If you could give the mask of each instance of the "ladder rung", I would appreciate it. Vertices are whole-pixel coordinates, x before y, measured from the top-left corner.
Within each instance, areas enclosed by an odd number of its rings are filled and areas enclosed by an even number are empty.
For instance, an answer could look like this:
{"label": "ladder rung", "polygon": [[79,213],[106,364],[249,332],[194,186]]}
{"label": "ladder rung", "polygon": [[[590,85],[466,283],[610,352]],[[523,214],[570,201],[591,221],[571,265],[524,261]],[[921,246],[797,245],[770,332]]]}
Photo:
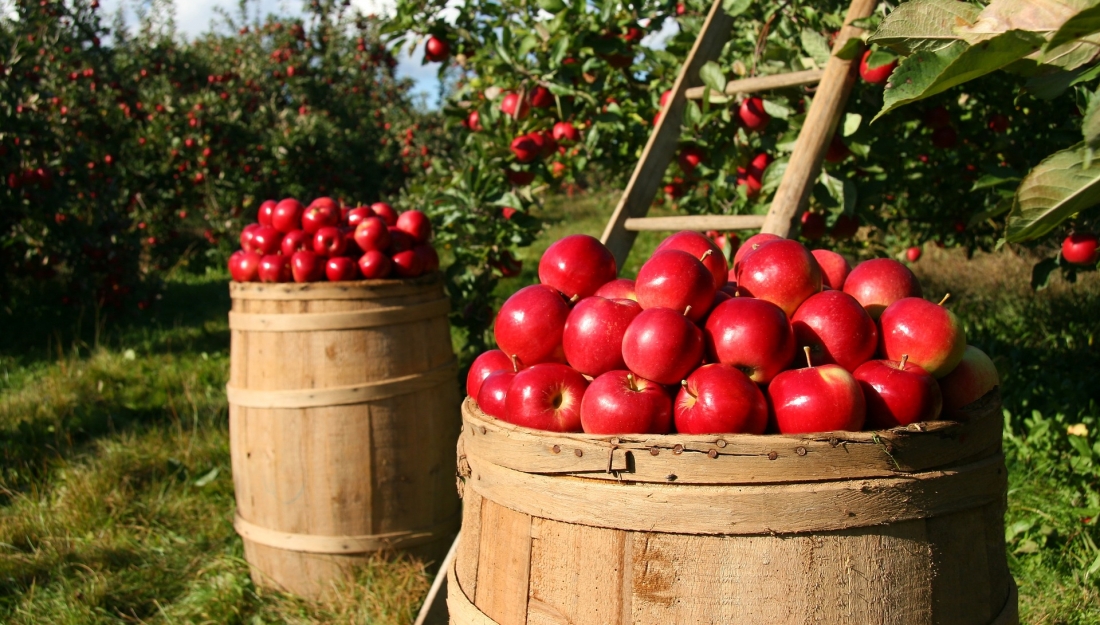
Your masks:
{"label": "ladder rung", "polygon": [[764,223],[765,215],[687,215],[683,216],[629,218],[625,221],[624,228],[629,231],[673,231],[688,230],[695,231],[720,230],[749,230],[761,228]]}
{"label": "ladder rung", "polygon": [[[788,73],[740,79],[728,82],[723,92],[727,95],[733,95],[815,84],[819,82],[823,74],[823,70],[815,69]],[[688,99],[701,99],[706,87],[696,87],[687,90],[684,96]]]}

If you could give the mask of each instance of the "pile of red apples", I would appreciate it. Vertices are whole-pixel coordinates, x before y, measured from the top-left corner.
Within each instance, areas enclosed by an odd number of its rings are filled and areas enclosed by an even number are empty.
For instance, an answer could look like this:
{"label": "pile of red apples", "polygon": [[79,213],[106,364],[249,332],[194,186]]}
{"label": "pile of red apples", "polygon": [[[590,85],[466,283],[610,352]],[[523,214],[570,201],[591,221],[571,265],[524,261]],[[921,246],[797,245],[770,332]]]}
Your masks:
{"label": "pile of red apples", "polygon": [[331,198],[321,197],[304,206],[297,199],[269,200],[261,204],[256,223],[245,226],[240,237],[241,249],[229,258],[229,270],[233,280],[240,282],[282,282],[349,281],[363,279],[411,278],[437,270],[440,262],[437,253],[430,244],[431,224],[424,212],[413,210],[398,214],[390,205],[381,202],[355,208],[343,207]]}
{"label": "pile of red apples", "polygon": [[988,356],[966,342],[964,327],[944,303],[925,300],[920,283],[906,265],[887,257],[865,261],[852,269],[844,257],[827,249],[810,251],[799,242],[764,233],[749,238],[729,263],[713,240],[697,232],[679,232],[664,239],[633,280],[618,278],[613,254],[596,239],[586,235],[569,235],[550,246],[539,262],[540,283],[520,289],[503,304],[493,327],[498,348],[477,356],[468,375],[467,391],[484,413],[513,424],[547,431],[599,434],[645,434],[804,433],[892,428],[920,421],[966,418],[964,408],[999,386],[998,372]]}

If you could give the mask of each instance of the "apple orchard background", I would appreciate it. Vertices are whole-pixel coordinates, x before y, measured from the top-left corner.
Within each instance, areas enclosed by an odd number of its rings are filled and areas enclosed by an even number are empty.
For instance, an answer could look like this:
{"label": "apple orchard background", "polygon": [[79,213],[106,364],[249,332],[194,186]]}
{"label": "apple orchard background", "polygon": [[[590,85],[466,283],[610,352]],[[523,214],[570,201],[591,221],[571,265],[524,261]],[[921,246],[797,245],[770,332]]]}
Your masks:
{"label": "apple orchard background", "polygon": [[[313,0],[290,14],[256,18],[248,3],[221,16],[221,24],[193,39],[183,38],[164,18],[171,0],[150,0],[134,25],[102,12],[95,0],[15,0],[0,22],[0,350],[6,406],[23,406],[14,399],[51,359],[70,376],[111,333],[156,343],[193,303],[179,292],[224,297],[225,262],[260,202],[270,198],[331,196],[352,205],[382,201],[430,213],[442,254],[459,355],[465,364],[487,345],[504,278],[534,279],[535,250],[580,227],[598,228],[607,211],[591,207],[621,191],[651,131],[660,103],[701,27],[709,2],[666,0],[399,0],[388,17],[366,16],[345,2]],[[1078,274],[1096,269],[1066,264],[1057,250],[1067,233],[1096,231],[1096,209],[1060,216],[1052,230],[1024,242],[1001,245],[1017,184],[1049,155],[1079,143],[1094,110],[1095,54],[1067,80],[995,72],[875,118],[884,105],[884,85],[857,81],[813,195],[800,239],[861,258],[904,255],[909,247],[998,253],[975,266],[990,274],[1010,271],[991,258],[1021,258],[1034,289],[1056,284],[1056,296],[973,297],[964,314],[970,333],[1004,347],[990,352],[1013,371],[1008,438],[1015,474],[1045,474],[1058,492],[1058,520],[1016,510],[1009,528],[1015,571],[1049,571],[1048,591],[1071,578],[1092,599],[1100,573],[1100,446],[1094,437],[1063,434],[1070,424],[1096,430],[1100,398],[1086,373],[1100,365],[1094,346],[1100,296],[1091,275],[1074,287]],[[766,212],[813,95],[813,87],[768,92],[752,116],[742,115],[743,101],[718,97],[688,105],[678,158],[667,170],[654,210],[663,214],[749,214]],[[848,2],[725,0],[724,7],[737,17],[731,38],[706,83],[824,66]],[[29,492],[51,473],[36,446],[76,449],[89,431],[113,431],[117,410],[108,406],[100,416],[74,418],[72,407],[39,422],[13,410],[0,442],[5,493]],[[434,35],[450,49],[434,64],[446,95],[438,111],[415,107],[411,82],[395,79],[396,58]],[[180,333],[203,376],[220,381],[219,338],[208,321]],[[519,163],[511,144],[528,133],[549,133],[562,121],[571,125],[530,162]],[[141,370],[167,384],[180,372],[161,365]],[[894,51],[874,44],[871,65],[894,62]],[[642,44],[658,30],[668,35],[660,48]],[[882,20],[881,11],[866,24],[871,32]],[[162,401],[176,411],[170,388]],[[1100,622],[1059,617],[1049,622]],[[135,354],[117,345],[117,359]],[[511,114],[500,106],[513,93]]]}

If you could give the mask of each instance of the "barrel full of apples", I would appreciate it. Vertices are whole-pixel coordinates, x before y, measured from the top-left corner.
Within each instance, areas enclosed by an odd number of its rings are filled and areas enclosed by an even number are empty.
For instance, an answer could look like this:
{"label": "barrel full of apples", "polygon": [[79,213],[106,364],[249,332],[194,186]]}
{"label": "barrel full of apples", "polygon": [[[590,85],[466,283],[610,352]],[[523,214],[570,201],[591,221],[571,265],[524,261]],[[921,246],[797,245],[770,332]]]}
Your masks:
{"label": "barrel full of apples", "polygon": [[540,283],[519,290],[502,305],[493,329],[498,347],[476,358],[467,378],[467,391],[486,415],[520,426],[541,430],[595,434],[791,434],[888,429],[941,419],[965,420],[968,408],[999,385],[998,372],[988,355],[966,343],[965,328],[946,305],[947,295],[937,302],[926,300],[919,281],[906,265],[886,257],[865,261],[851,268],[843,256],[827,250],[810,251],[799,242],[761,233],[748,239],[732,258],[732,269],[718,246],[704,234],[684,231],[668,236],[639,270],[636,280],[618,279],[614,257],[598,240],[586,235],[570,235],[552,244],[538,263]]}

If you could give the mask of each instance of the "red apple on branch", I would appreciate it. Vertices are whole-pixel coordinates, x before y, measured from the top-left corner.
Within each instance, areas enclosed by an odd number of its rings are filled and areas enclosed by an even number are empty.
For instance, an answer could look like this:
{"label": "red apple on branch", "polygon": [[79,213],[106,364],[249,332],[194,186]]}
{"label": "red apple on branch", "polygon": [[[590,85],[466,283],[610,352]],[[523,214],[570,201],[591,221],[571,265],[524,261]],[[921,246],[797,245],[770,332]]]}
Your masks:
{"label": "red apple on branch", "polygon": [[563,348],[568,363],[583,374],[593,377],[599,376],[609,371],[627,368],[623,358],[623,338],[628,327],[642,310],[636,301],[624,299],[613,300],[591,295],[579,301],[567,317],[563,333]]}
{"label": "red apple on branch", "polygon": [[544,363],[531,366],[516,374],[508,391],[504,420],[519,426],[554,432],[581,432],[580,408],[588,383],[580,373],[565,365],[554,363]]}
{"label": "red apple on branch", "polygon": [[863,390],[867,411],[867,427],[874,429],[887,429],[921,421],[929,421],[937,419],[941,413],[943,401],[940,388],[935,379],[922,368],[909,362],[903,354],[901,361],[881,360],[871,360],[858,367],[853,374]]}
{"label": "red apple on branch", "polygon": [[450,45],[447,41],[436,36],[430,36],[425,45],[425,52],[424,56],[427,61],[432,62],[442,62],[446,61],[450,54]]}
{"label": "red apple on branch", "polygon": [[1073,233],[1065,238],[1062,244],[1062,257],[1069,263],[1080,265],[1095,265],[1100,259],[1100,238],[1094,233]]}
{"label": "red apple on branch", "polygon": [[[778,431],[784,434],[801,434],[843,430],[858,431],[863,427],[866,417],[866,403],[860,386],[853,376],[838,365],[828,364],[786,371],[775,377],[769,385],[767,390]],[[806,357],[809,364],[808,349]]]}
{"label": "red apple on branch", "polygon": [[938,305],[918,297],[900,299],[885,309],[879,320],[881,328],[879,353],[888,360],[900,361],[903,356],[907,356],[909,362],[922,367],[938,380],[950,373],[962,359],[966,348],[965,330],[955,315],[943,306],[949,296],[945,296]]}
{"label": "red apple on branch", "polygon": [[641,378],[627,370],[613,370],[601,374],[590,383],[581,400],[580,418],[583,431],[589,434],[663,434],[669,431],[672,418],[672,401],[662,386],[652,381]]}
{"label": "red apple on branch", "polygon": [[730,433],[763,434],[767,426],[768,418],[767,402],[759,387],[740,370],[732,365],[720,364],[708,364],[697,369],[684,380],[676,400],[674,408],[676,431],[683,434],[713,434]]}
{"label": "red apple on branch", "polygon": [[763,100],[758,97],[748,97],[743,100],[738,110],[738,116],[745,128],[750,131],[763,131],[770,121],[771,117],[765,110]]}
{"label": "red apple on branch", "polygon": [[736,297],[719,304],[709,315],[705,328],[705,340],[710,360],[734,366],[758,384],[767,384],[791,363],[796,353],[794,333],[786,315],[778,306],[764,300]]}
{"label": "red apple on branch", "polygon": [[559,143],[566,145],[577,142],[580,138],[580,133],[572,123],[568,121],[556,122],[552,129],[552,138]]}
{"label": "red apple on branch", "polygon": [[701,363],[704,349],[702,331],[681,312],[666,308],[652,308],[643,311],[632,321],[623,338],[623,357],[628,369],[641,377],[666,385],[676,384]]}

